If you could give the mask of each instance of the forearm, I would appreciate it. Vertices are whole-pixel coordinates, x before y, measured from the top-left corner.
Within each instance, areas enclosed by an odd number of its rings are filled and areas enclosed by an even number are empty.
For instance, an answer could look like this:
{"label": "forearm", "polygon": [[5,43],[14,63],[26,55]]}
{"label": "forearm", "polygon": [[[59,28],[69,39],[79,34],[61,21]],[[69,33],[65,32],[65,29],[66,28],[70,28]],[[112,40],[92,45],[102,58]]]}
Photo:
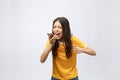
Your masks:
{"label": "forearm", "polygon": [[40,62],[43,63],[44,63],[48,56],[51,50],[53,45],[51,44],[48,45],[48,46],[43,52],[40,58]]}
{"label": "forearm", "polygon": [[96,52],[91,48],[89,47],[85,47],[87,48],[83,48],[83,53],[86,53],[90,55],[96,56]]}

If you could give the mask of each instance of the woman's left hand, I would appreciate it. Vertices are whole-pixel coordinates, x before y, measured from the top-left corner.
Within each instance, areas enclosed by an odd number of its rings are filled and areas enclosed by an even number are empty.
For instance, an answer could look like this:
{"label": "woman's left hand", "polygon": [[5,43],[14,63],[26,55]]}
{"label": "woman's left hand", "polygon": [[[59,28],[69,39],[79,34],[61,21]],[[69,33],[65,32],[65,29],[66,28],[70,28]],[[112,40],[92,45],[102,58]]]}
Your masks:
{"label": "woman's left hand", "polygon": [[73,51],[76,53],[80,53],[78,54],[83,53],[83,48],[81,48],[77,46],[73,46]]}

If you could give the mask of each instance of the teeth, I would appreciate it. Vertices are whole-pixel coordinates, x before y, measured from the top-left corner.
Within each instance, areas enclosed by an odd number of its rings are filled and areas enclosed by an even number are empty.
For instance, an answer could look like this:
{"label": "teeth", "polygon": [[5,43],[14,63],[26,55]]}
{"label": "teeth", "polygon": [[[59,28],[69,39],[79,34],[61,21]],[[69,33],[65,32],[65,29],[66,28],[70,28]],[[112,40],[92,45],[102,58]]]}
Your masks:
{"label": "teeth", "polygon": [[59,35],[61,33],[56,33],[56,35]]}
{"label": "teeth", "polygon": [[54,36],[57,37],[57,35]]}
{"label": "teeth", "polygon": [[58,38],[58,35],[55,35],[56,38]]}
{"label": "teeth", "polygon": [[55,33],[55,37],[58,38],[59,38],[60,33]]}
{"label": "teeth", "polygon": [[57,34],[56,37],[58,37]]}

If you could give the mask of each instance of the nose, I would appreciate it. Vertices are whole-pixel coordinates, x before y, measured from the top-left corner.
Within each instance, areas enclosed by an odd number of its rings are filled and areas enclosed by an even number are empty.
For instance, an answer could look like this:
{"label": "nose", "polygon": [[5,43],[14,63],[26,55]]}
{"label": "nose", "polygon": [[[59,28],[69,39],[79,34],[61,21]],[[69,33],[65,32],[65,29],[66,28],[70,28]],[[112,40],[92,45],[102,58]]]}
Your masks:
{"label": "nose", "polygon": [[57,31],[60,29],[56,27],[54,30]]}

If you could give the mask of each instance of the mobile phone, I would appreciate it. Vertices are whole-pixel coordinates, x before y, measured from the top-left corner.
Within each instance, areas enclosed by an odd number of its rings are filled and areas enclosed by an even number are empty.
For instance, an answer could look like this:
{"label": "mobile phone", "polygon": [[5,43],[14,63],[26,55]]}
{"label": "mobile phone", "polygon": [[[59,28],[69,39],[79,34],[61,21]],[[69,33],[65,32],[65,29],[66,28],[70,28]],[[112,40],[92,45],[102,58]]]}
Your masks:
{"label": "mobile phone", "polygon": [[51,33],[47,33],[47,34],[50,40],[54,35]]}

